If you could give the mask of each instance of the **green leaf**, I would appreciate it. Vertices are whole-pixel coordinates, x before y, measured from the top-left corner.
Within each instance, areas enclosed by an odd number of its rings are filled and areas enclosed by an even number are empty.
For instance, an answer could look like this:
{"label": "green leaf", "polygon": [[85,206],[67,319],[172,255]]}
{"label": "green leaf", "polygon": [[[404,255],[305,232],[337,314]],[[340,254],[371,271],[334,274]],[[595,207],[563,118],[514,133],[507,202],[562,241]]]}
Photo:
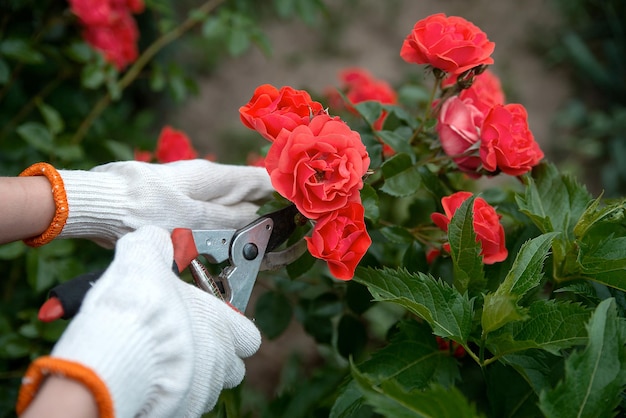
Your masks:
{"label": "green leaf", "polygon": [[255,314],[256,324],[264,335],[270,339],[274,339],[283,333],[291,321],[293,312],[290,301],[281,293],[273,291],[269,291],[261,295],[257,301],[255,307]]}
{"label": "green leaf", "polygon": [[618,317],[614,299],[610,298],[600,303],[591,317],[587,326],[589,336],[587,346],[582,350],[575,351],[565,362],[565,378],[553,390],[542,392],[540,399],[540,407],[547,418],[592,417],[611,416],[614,409],[620,402],[622,392],[626,384],[626,331],[624,319]]}
{"label": "green leaf", "polygon": [[49,130],[43,124],[36,122],[26,122],[18,127],[17,130],[18,135],[34,148],[44,153],[48,153],[52,152],[54,147],[53,140],[53,136]]}
{"label": "green leaf", "polygon": [[601,242],[593,248],[589,249],[582,247],[579,262],[583,273],[591,279],[622,290],[626,292],[626,237],[613,238],[609,237]]}
{"label": "green leaf", "polygon": [[574,227],[573,231],[576,238],[580,239],[584,237],[589,230],[601,223],[606,222],[612,223],[622,221],[626,214],[626,202],[622,201],[602,207],[600,205],[602,201],[600,196],[589,205]]}
{"label": "green leaf", "polygon": [[378,101],[369,100],[371,101],[365,101],[358,103],[354,106],[357,111],[369,125],[372,125],[381,117],[383,108],[381,103]]}
{"label": "green leaf", "polygon": [[372,220],[374,222],[378,222],[380,215],[379,203],[379,199],[378,195],[373,187],[369,184],[365,183],[360,193],[362,202],[365,212],[365,218]]}
{"label": "green leaf", "polygon": [[449,417],[460,418],[464,417],[473,418],[483,416],[476,411],[475,406],[470,403],[456,387],[445,388],[439,385],[433,385],[427,389],[407,391],[394,381],[386,381],[379,385],[375,385],[371,378],[362,373],[353,365],[351,369],[352,375],[363,393],[367,403],[373,407],[375,411],[387,417],[402,418],[429,417],[445,418]]}
{"label": "green leaf", "polygon": [[454,268],[454,286],[462,293],[471,288],[474,289],[480,287],[485,281],[482,258],[480,254],[482,250],[481,244],[477,241],[473,226],[473,207],[475,196],[465,200],[457,210],[452,218],[448,227],[448,236]]}
{"label": "green leaf", "polygon": [[380,190],[394,197],[399,197],[408,196],[415,193],[421,187],[421,177],[418,166],[414,166],[410,156],[400,152],[384,162],[381,167],[385,181]]}
{"label": "green leaf", "polygon": [[572,234],[574,226],[585,210],[592,198],[588,191],[574,179],[570,176],[559,173],[556,167],[551,164],[542,164],[533,169],[533,178],[526,177],[528,183],[524,196],[515,196],[521,211],[527,214],[543,233],[556,231],[564,233],[562,238],[573,238]]}
{"label": "green leaf", "polygon": [[505,279],[495,292],[485,295],[482,317],[482,325],[484,334],[494,331],[509,322],[525,319],[525,310],[518,306],[518,302],[526,293],[540,284],[543,276],[542,272],[544,263],[550,249],[552,240],[557,233],[548,233],[528,241],[522,245],[510,270]]}
{"label": "green leaf", "polygon": [[[404,153],[408,155],[413,155],[413,151],[411,146],[408,141],[411,135],[403,135],[395,131],[389,131],[383,130],[376,133],[376,134],[397,153]],[[402,132],[402,128],[398,130]]]}
{"label": "green leaf", "polygon": [[17,61],[28,64],[38,64],[44,62],[44,55],[32,47],[25,39],[17,38],[6,39],[0,43],[0,54]]}
{"label": "green leaf", "polygon": [[527,312],[528,319],[522,321],[510,322],[497,330],[489,334],[486,341],[486,347],[495,355],[500,356],[532,348],[539,348],[557,355],[560,350],[585,343],[587,339],[585,324],[590,315],[590,310],[578,304],[553,300],[538,300],[530,305]]}
{"label": "green leaf", "polygon": [[392,302],[400,305],[427,321],[433,329],[434,333],[439,336],[452,339],[462,344],[466,342],[469,336],[473,314],[473,305],[466,295],[462,295],[454,288],[423,273],[412,274],[403,269],[396,270],[387,268],[377,269],[358,267],[354,280],[367,286],[372,294],[375,300]]}
{"label": "green leaf", "polygon": [[40,100],[37,101],[37,106],[41,114],[45,121],[48,128],[51,133],[56,135],[63,131],[64,127],[64,122],[59,112],[53,107],[48,105]]}

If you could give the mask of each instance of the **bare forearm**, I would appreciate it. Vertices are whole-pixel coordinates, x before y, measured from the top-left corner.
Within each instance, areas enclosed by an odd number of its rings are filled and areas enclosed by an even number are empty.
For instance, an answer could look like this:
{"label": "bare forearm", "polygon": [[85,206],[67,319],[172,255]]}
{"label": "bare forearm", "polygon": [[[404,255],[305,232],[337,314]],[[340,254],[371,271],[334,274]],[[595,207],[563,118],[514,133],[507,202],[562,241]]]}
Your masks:
{"label": "bare forearm", "polygon": [[32,177],[0,177],[0,224],[0,244],[28,238],[39,235],[50,225],[55,213],[55,205],[49,181],[44,176],[34,176]]}
{"label": "bare forearm", "polygon": [[56,376],[50,376],[43,384],[36,397],[28,408],[21,416],[21,418],[39,418],[43,417],[50,418],[97,418],[98,414],[96,404],[91,394],[91,392],[79,383],[72,380]]}

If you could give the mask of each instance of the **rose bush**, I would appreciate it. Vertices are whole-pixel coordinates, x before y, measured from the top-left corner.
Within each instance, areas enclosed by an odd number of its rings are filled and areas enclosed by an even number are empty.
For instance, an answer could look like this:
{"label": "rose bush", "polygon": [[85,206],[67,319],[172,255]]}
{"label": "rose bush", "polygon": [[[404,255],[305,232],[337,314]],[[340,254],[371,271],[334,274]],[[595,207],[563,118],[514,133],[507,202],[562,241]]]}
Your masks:
{"label": "rose bush", "polygon": [[[312,221],[301,234],[307,240],[309,255],[326,261],[325,270],[305,257],[289,269],[291,278],[320,284],[319,276],[345,280],[345,286],[330,282],[330,290],[311,300],[300,295],[298,316],[319,344],[334,346],[345,359],[349,373],[338,391],[331,370],[314,382],[334,393],[326,409],[331,417],[416,416],[546,416],[551,417],[600,416],[616,409],[626,384],[626,361],[623,293],[626,289],[625,200],[607,202],[592,197],[583,186],[548,162],[530,130],[527,113],[521,104],[507,103],[498,77],[487,68],[494,46],[480,29],[463,19],[439,14],[418,21],[399,51],[407,62],[432,66],[433,84],[429,100],[421,103],[385,102],[384,96],[349,94],[368,81],[366,70],[346,69],[341,90],[347,103],[337,105],[338,95],[326,93],[331,114],[311,114],[293,129],[292,118],[271,143],[264,162],[277,191]],[[481,190],[476,180],[497,177],[515,178],[511,184]],[[263,303],[284,307],[285,299],[279,287],[265,293]],[[355,110],[362,118],[346,126],[332,111]],[[333,132],[342,138],[324,139],[320,126],[331,123],[341,128]],[[267,334],[276,335],[274,316],[258,322]],[[366,287],[365,300],[356,301],[351,283]],[[365,160],[370,163],[350,172],[342,162]],[[389,315],[393,317],[383,333],[368,339]],[[350,153],[347,141],[365,145],[366,152]],[[337,316],[338,294],[345,295],[345,304]],[[265,127],[245,124],[263,135]],[[416,116],[409,112],[416,107],[425,113]],[[344,190],[359,190],[359,199]],[[588,403],[586,395],[597,392]],[[594,377],[600,372],[602,384]]]}
{"label": "rose bush", "polygon": [[[527,113],[521,104],[507,103],[498,78],[488,67],[494,46],[483,31],[463,18],[438,14],[417,21],[398,50],[408,64],[408,80],[391,87],[364,69],[348,68],[340,79],[341,105],[317,101],[315,92],[262,84],[239,112],[251,144],[261,136],[268,142],[240,160],[265,166],[278,193],[261,207],[260,214],[293,203],[308,221],[299,226],[286,245],[305,239],[309,251],[284,270],[260,273],[253,315],[265,339],[264,346],[292,341],[294,327],[306,333],[310,359],[296,354],[285,361],[279,374],[249,370],[245,384],[223,392],[217,408],[207,416],[327,416],[335,418],[393,416],[524,417],[610,416],[625,413],[621,401],[626,383],[625,321],[626,301],[626,201],[592,196],[582,184],[546,160],[532,134]],[[19,2],[11,3],[19,13],[6,15],[3,25],[7,38],[0,41],[1,165],[4,174],[13,175],[34,161],[49,160],[64,168],[86,168],[115,159],[176,159],[197,157],[195,145],[184,133],[162,125],[163,117],[141,108],[153,95],[169,91],[178,101],[189,84],[173,61],[166,62],[156,52],[198,24],[211,47],[226,46],[232,53],[244,50],[247,42],[264,43],[254,22],[260,2],[205,2],[173,27],[162,3],[147,2],[137,26],[142,44],[136,57],[118,61],[87,38],[83,28],[123,6],[131,19],[140,2],[75,2],[70,4],[50,3],[35,37],[23,38],[37,22]],[[33,250],[20,243],[0,246],[0,263],[7,276],[0,312],[0,366],[7,383],[0,393],[1,410],[11,410],[19,379],[30,358],[48,351],[65,324],[40,324],[35,313],[52,285],[108,264],[111,255],[96,247],[64,240]],[[278,12],[309,9],[289,3],[271,2]],[[124,49],[133,38],[126,34],[108,46]],[[30,16],[17,23],[14,16]]]}

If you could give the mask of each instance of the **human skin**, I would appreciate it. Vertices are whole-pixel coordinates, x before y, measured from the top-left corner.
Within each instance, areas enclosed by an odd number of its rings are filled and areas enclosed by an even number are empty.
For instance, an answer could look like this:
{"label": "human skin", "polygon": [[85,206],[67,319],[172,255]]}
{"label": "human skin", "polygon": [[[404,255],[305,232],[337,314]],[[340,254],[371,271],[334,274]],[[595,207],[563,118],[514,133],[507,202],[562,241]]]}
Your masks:
{"label": "human skin", "polygon": [[20,418],[97,418],[98,414],[96,404],[92,395],[87,388],[75,381],[58,376],[51,376],[46,379],[35,398]]}
{"label": "human skin", "polygon": [[47,178],[43,176],[32,176],[28,177],[0,177],[0,215],[0,244],[7,243],[40,235],[48,228],[55,214],[55,205],[50,184]]}

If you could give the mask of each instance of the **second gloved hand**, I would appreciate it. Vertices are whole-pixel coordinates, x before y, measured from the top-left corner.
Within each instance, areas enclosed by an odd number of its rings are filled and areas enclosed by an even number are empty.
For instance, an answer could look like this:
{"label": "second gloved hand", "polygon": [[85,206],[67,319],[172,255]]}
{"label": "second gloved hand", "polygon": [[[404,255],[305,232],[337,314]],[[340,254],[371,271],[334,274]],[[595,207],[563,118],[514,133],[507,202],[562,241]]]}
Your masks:
{"label": "second gloved hand", "polygon": [[243,226],[254,219],[259,201],[269,198],[274,191],[265,168],[219,164],[203,160],[186,160],[165,164],[152,164],[134,161],[111,163],[96,167],[89,171],[58,170],[65,188],[69,210],[67,221],[60,234],[59,238],[87,238],[109,248],[123,235],[145,225],[156,225],[171,230],[178,227],[195,229],[236,228]]}
{"label": "second gloved hand", "polygon": [[27,373],[20,395],[20,404],[26,406],[47,374],[60,374],[83,383],[94,395],[101,417],[114,416],[120,418],[139,416],[160,417],[196,417],[213,408],[222,389],[237,386],[244,377],[245,369],[242,359],[255,353],[262,341],[259,332],[251,321],[222,301],[179,279],[171,270],[173,251],[170,235],[164,229],[148,226],[126,235],[117,242],[114,261],[88,294],[78,314],[72,321],[49,356],[35,360]]}

